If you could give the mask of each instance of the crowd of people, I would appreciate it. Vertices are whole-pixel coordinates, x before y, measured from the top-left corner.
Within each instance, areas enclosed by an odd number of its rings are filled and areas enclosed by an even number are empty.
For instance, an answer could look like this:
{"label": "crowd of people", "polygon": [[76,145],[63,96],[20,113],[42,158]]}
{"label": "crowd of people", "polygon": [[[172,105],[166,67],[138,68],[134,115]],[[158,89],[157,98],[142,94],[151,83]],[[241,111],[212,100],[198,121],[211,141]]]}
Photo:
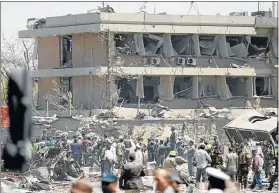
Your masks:
{"label": "crowd of people", "polygon": [[[73,135],[71,138],[66,135],[55,137],[50,137],[45,130],[42,136],[33,144],[34,152],[42,152],[46,147],[53,146],[61,148],[71,152],[73,160],[81,167],[83,166],[94,167],[92,166],[101,167],[101,174],[115,174],[117,169],[121,170],[119,178],[119,186],[123,189],[141,190],[143,187],[140,177],[145,175],[143,168],[149,163],[154,163],[155,169],[164,169],[157,172],[164,172],[168,173],[170,179],[175,177],[177,172],[176,167],[178,165],[176,157],[180,157],[180,160],[184,160],[183,163],[187,163],[188,169],[188,180],[181,179],[185,184],[193,182],[199,183],[202,182],[208,182],[207,168],[214,168],[227,174],[232,181],[240,183],[243,188],[248,188],[248,174],[251,169],[253,172],[253,181],[250,187],[253,190],[258,184],[259,190],[263,188],[261,176],[262,172],[270,182],[268,190],[272,190],[274,183],[278,176],[278,153],[276,149],[269,141],[257,142],[253,139],[245,140],[238,145],[233,138],[228,149],[228,153],[224,156],[222,150],[223,149],[217,135],[214,135],[213,140],[209,142],[200,137],[198,144],[190,139],[186,141],[184,137],[178,137],[174,127],[171,130],[171,136],[164,140],[149,138],[146,146],[143,142],[143,139],[134,139],[129,135],[121,136],[116,140],[112,137],[105,136],[101,138],[97,136],[93,136],[83,133],[79,135]],[[275,164],[275,171],[270,170]],[[276,144],[279,140],[276,136]]]}

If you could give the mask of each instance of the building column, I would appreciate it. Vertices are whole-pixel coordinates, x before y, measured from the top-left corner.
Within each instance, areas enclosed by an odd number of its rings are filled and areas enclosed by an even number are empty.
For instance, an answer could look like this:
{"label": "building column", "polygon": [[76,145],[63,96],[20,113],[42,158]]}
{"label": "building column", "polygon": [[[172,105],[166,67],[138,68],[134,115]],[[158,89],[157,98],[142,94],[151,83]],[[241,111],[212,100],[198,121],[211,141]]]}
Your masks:
{"label": "building column", "polygon": [[198,87],[199,83],[199,77],[197,76],[193,76],[192,79],[192,98],[194,99],[198,99],[199,97],[199,85]]}
{"label": "building column", "polygon": [[218,90],[218,95],[219,95],[221,99],[226,99],[224,100],[231,98],[231,94],[227,84],[226,81],[226,77],[224,76],[219,76],[215,79],[217,80]]}
{"label": "building column", "polygon": [[134,34],[135,47],[137,52],[137,54],[138,52],[140,56],[145,56],[145,50],[144,46],[143,37],[142,33],[138,33],[140,34]]}
{"label": "building column", "polygon": [[228,56],[228,51],[226,42],[226,38],[225,35],[218,35],[217,38],[218,38],[217,41],[217,48],[216,46],[218,56],[220,56],[222,58],[227,58]]}
{"label": "building column", "polygon": [[251,99],[254,95],[254,77],[248,77],[246,83],[246,87],[247,89],[246,90],[248,99]]}
{"label": "building column", "polygon": [[143,76],[141,76],[137,79],[136,90],[136,96],[142,98],[144,98],[144,91],[143,80]]}
{"label": "building column", "polygon": [[198,34],[194,34],[193,36],[192,34],[192,38],[194,45],[194,52],[195,56],[201,56],[200,50],[199,39],[199,35]]}
{"label": "building column", "polygon": [[170,100],[172,100],[174,96],[173,93],[174,82],[175,76],[161,76],[160,79],[159,93],[159,97],[162,98]]}
{"label": "building column", "polygon": [[278,101],[278,76],[274,76],[272,77],[271,78],[271,85],[272,93],[276,98]]}

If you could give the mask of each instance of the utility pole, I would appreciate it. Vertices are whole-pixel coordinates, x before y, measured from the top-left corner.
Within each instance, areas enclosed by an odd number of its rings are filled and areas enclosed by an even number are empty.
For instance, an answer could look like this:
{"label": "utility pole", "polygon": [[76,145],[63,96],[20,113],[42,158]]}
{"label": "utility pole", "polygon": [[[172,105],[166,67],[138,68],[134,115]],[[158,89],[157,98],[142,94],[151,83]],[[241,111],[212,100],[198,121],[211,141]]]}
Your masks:
{"label": "utility pole", "polygon": [[260,2],[258,0],[258,13],[260,10]]}
{"label": "utility pole", "polygon": [[104,2],[103,0],[102,4],[103,8],[105,7]]}
{"label": "utility pole", "polygon": [[111,45],[112,41],[111,43],[112,36],[111,38],[111,33],[112,32],[108,31],[108,63],[107,70],[106,87],[106,98],[108,101],[108,108],[110,109],[112,105],[111,104],[112,100],[111,102],[111,90],[110,92],[111,86],[111,58],[112,57],[111,50]]}

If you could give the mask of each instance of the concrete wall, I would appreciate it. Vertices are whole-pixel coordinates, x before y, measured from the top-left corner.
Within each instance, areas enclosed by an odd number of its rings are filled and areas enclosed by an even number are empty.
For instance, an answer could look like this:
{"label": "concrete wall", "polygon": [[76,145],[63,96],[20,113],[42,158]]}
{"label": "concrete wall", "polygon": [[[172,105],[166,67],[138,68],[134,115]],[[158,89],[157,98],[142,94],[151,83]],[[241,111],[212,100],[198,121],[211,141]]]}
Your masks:
{"label": "concrete wall", "polygon": [[76,108],[80,108],[82,104],[82,106],[86,109],[102,108],[102,102],[104,101],[105,95],[105,78],[103,78],[96,76],[82,76],[78,77],[73,77],[72,79],[73,99],[73,104]]}
{"label": "concrete wall", "polygon": [[[89,67],[91,66],[96,67],[104,65],[106,66],[107,64],[107,39],[103,37],[99,34],[91,33],[85,33],[83,34],[73,35],[72,38],[72,49],[73,67]],[[92,60],[92,65],[91,63]]]}
{"label": "concrete wall", "polygon": [[[38,40],[38,68],[41,69],[48,69],[59,68],[60,64],[60,40],[58,36],[53,36],[55,37],[40,37]],[[56,81],[59,86],[60,84],[60,79],[58,78],[52,77],[54,78],[40,78],[38,83],[39,101],[39,108],[41,108],[45,109],[46,107],[46,101],[44,98],[47,94],[56,95],[57,93],[52,91],[53,85],[53,81]],[[52,108],[52,104],[48,107]]]}

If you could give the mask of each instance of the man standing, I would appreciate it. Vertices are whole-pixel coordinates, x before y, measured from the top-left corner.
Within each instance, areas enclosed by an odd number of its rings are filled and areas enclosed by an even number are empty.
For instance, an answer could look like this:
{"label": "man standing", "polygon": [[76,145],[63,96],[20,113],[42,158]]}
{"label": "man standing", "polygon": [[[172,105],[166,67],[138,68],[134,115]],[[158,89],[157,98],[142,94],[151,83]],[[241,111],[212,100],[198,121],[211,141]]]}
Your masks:
{"label": "man standing", "polygon": [[254,173],[254,176],[253,181],[251,187],[252,190],[256,185],[257,183],[259,187],[259,189],[260,189],[264,188],[263,187],[260,174],[261,174],[261,171],[263,167],[263,160],[261,156],[259,155],[257,150],[253,150],[253,155],[254,153],[252,164],[252,169]]}
{"label": "man standing", "polygon": [[176,136],[175,129],[173,126],[171,129],[172,134],[171,132],[170,141],[170,151],[176,151]]}
{"label": "man standing", "polygon": [[188,169],[190,177],[194,176],[193,169],[193,161],[196,149],[195,150],[194,141],[192,140],[190,140],[190,146],[187,153]]}
{"label": "man standing", "polygon": [[243,143],[240,146],[239,152],[240,152],[238,156],[238,172],[237,176],[238,178],[238,182],[242,184],[244,188],[244,190],[247,186],[247,180],[249,168],[251,164],[251,158],[250,153],[245,147]]}
{"label": "man standing", "polygon": [[212,156],[212,162],[211,167],[221,170],[223,166],[223,158],[221,154],[220,153],[220,149],[217,147],[218,148],[214,149],[214,152]]}
{"label": "man standing", "polygon": [[278,179],[278,156],[276,156],[275,163],[275,172],[271,177],[270,183],[268,189],[269,190],[271,191],[273,187],[274,182]]}
{"label": "man standing", "polygon": [[163,165],[165,155],[164,154],[164,149],[165,147],[163,143],[163,140],[160,140],[160,144],[158,146],[156,154],[156,168],[162,167]]}
{"label": "man standing", "polygon": [[124,139],[121,137],[119,140],[119,144],[118,142],[116,152],[117,156],[117,160],[118,168],[122,166],[125,162],[125,150]]}
{"label": "man standing", "polygon": [[130,152],[129,157],[129,162],[123,165],[122,169],[121,170],[121,175],[119,179],[119,188],[125,190],[125,193],[137,193],[144,189],[144,186],[141,177],[146,175],[144,173],[143,164],[141,163],[136,161],[136,156],[135,152]]}
{"label": "man standing", "polygon": [[197,167],[196,180],[198,182],[200,182],[201,175],[203,178],[203,180],[201,181],[205,182],[206,178],[206,172],[205,170],[207,166],[207,161],[211,162],[212,161],[209,155],[205,150],[205,145],[203,144],[201,144],[198,150],[197,150],[195,155],[197,163]]}
{"label": "man standing", "polygon": [[270,170],[271,164],[270,165],[271,160],[275,159],[274,158],[272,148],[267,140],[265,142],[264,140],[263,152],[265,152],[264,160],[264,164],[265,178],[268,178],[270,174]]}
{"label": "man standing", "polygon": [[136,147],[135,151],[136,157],[136,162],[142,163],[143,165],[143,151],[142,153],[140,144],[137,144]]}
{"label": "man standing", "polygon": [[237,172],[238,162],[238,158],[237,154],[236,154],[234,149],[231,146],[229,149],[229,153],[226,157],[226,169],[229,174],[230,178],[231,176],[232,181],[235,181],[236,174]]}
{"label": "man standing", "polygon": [[213,141],[212,145],[213,149],[218,149],[216,148],[221,149],[220,141],[219,140],[217,135],[214,135],[213,137]]}
{"label": "man standing", "polygon": [[80,142],[79,144],[77,139],[74,139],[74,142],[71,146],[72,153],[74,161],[80,166],[81,166],[81,158],[82,148]]}

